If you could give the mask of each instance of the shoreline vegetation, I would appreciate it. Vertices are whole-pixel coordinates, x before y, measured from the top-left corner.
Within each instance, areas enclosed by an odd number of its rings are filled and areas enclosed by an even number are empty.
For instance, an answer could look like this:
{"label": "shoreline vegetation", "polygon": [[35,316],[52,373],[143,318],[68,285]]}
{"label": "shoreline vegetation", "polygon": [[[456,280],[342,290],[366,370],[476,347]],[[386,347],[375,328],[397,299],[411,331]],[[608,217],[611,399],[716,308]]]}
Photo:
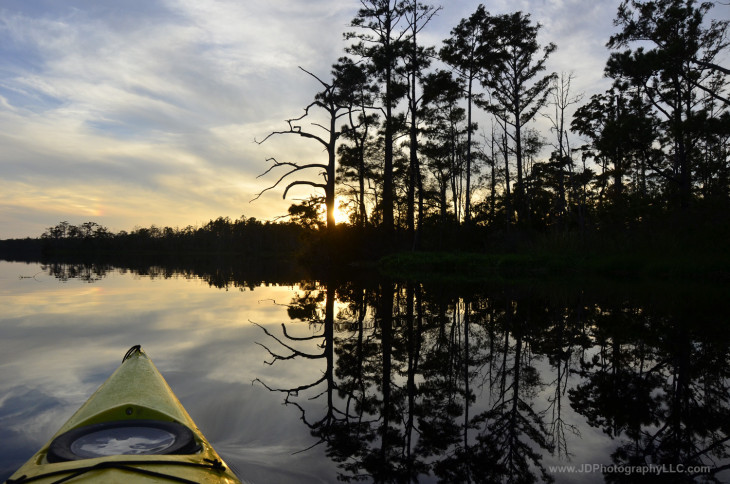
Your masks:
{"label": "shoreline vegetation", "polygon": [[[441,9],[418,2],[365,2],[352,22],[344,55],[332,64],[329,78],[299,67],[320,86],[304,109],[255,143],[283,136],[321,145],[322,158],[297,161],[271,155],[260,178],[267,180],[254,200],[270,190],[281,190],[284,199],[294,187],[310,187],[314,192],[288,207],[288,217],[273,221],[220,217],[200,227],[149,227],[114,233],[92,221],[76,226],[63,221],[36,239],[0,241],[0,257],[21,260],[101,260],[129,266],[148,262],[175,267],[202,263],[209,271],[250,270],[259,278],[297,264],[316,279],[369,276],[467,282],[504,281],[576,282],[590,277],[625,283],[641,280],[650,286],[667,280],[680,285],[730,283],[730,71],[721,64],[730,46],[730,21],[712,18],[713,3],[688,0],[623,1],[617,11],[604,72],[612,87],[587,99],[571,90],[572,73],[548,72],[546,61],[558,46],[538,40],[541,24],[523,12],[493,15],[482,5],[458,23],[440,48],[420,44],[424,36],[416,36]],[[550,126],[548,135],[534,128],[539,114]]]}
{"label": "shoreline vegetation", "polygon": [[377,229],[367,230],[347,225],[338,226],[335,231],[288,222],[264,222],[244,216],[236,220],[221,217],[197,228],[148,227],[114,233],[93,221],[76,226],[63,221],[37,238],[0,240],[0,260],[31,262],[99,262],[120,267],[162,266],[183,272],[194,266],[219,267],[239,267],[241,271],[255,272],[257,280],[266,280],[267,275],[305,274],[318,278],[377,277],[448,283],[510,282],[527,281],[546,282],[575,282],[588,279],[603,279],[617,283],[671,281],[676,282],[730,284],[730,224],[725,216],[712,222],[694,217],[680,222],[675,218],[629,229],[613,227],[582,234],[575,231],[540,233],[491,231],[484,227],[458,228],[446,232],[438,227],[424,233],[423,248],[414,251],[408,246],[406,233],[399,241],[398,233],[384,237]]}

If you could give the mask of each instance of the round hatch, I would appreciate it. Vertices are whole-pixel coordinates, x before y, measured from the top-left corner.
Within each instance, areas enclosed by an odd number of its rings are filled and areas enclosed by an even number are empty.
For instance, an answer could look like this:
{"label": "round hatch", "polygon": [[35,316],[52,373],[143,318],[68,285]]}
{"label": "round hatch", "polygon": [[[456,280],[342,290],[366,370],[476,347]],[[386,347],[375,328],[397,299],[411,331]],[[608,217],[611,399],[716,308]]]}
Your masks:
{"label": "round hatch", "polygon": [[59,462],[117,455],[147,455],[190,454],[198,451],[198,446],[190,429],[178,423],[155,420],[123,420],[89,425],[70,430],[54,439],[49,448],[47,458],[49,462]]}

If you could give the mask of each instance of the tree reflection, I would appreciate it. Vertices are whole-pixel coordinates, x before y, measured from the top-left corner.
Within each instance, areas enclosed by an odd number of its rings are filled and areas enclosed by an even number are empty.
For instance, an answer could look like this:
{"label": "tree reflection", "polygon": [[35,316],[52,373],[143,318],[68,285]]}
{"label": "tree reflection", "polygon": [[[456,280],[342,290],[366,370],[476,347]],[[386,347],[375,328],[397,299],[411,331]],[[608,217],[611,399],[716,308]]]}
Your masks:
{"label": "tree reflection", "polygon": [[[288,306],[288,315],[292,319],[304,322],[312,329],[313,334],[306,336],[294,336],[288,333],[286,324],[282,324],[282,337],[278,337],[263,326],[257,325],[287,353],[281,354],[279,349],[273,350],[266,345],[259,343],[269,354],[271,358],[266,364],[272,365],[276,362],[300,358],[324,361],[324,368],[321,377],[311,382],[306,382],[292,388],[272,388],[258,378],[254,380],[272,391],[285,393],[285,404],[294,406],[300,411],[302,420],[312,431],[314,435],[320,436],[321,440],[314,445],[328,441],[326,434],[320,429],[328,429],[334,426],[336,420],[344,414],[335,407],[334,394],[336,387],[334,376],[334,343],[333,339],[334,327],[334,286],[330,285],[321,290],[316,283],[302,285],[303,293],[296,296]],[[300,393],[316,389],[320,392],[311,398],[317,400],[324,396],[326,410],[324,415],[316,420],[308,419],[305,407],[296,400]],[[313,353],[294,347],[297,344],[319,342],[314,346],[322,352]],[[321,311],[321,302],[324,302],[324,312]]]}
{"label": "tree reflection", "polygon": [[[462,298],[424,291],[422,285],[382,283],[372,288],[345,285],[319,284],[316,289],[302,286],[303,293],[294,298],[288,310],[290,317],[323,328],[310,338],[318,339],[322,353],[307,353],[296,348],[294,344],[306,338],[293,337],[283,324],[280,337],[262,328],[286,354],[266,348],[272,363],[299,358],[323,359],[322,378],[283,389],[267,388],[285,393],[285,403],[298,407],[317,444],[326,443],[328,456],[340,465],[340,481],[416,482],[426,475],[443,482],[538,482],[552,479],[541,462],[543,453],[551,453],[554,447],[545,422],[545,411],[536,411],[534,399],[543,386],[535,361],[534,347],[546,325],[531,323],[535,311],[528,304],[508,298],[471,297]],[[328,395],[319,411],[294,400],[321,384],[325,388],[309,399]],[[342,308],[336,316],[332,310],[336,296]]]}
{"label": "tree reflection", "polygon": [[[317,443],[327,445],[327,455],[339,464],[341,481],[417,482],[425,478],[445,482],[548,482],[556,479],[542,461],[547,454],[568,462],[572,443],[581,441],[580,427],[595,426],[618,443],[611,457],[616,465],[711,466],[697,474],[677,474],[689,480],[700,475],[708,479],[728,467],[730,364],[725,338],[629,303],[597,304],[583,294],[560,305],[544,297],[507,291],[449,293],[440,288],[382,282],[374,287],[352,283],[304,285],[288,309],[289,317],[319,329],[307,338],[292,336],[284,324],[279,337],[263,329],[286,353],[277,353],[264,345],[274,361],[313,357],[323,361],[322,377],[284,390],[286,403],[297,406]],[[319,409],[296,402],[301,393],[322,386],[314,396],[323,402]],[[295,342],[316,339],[321,352],[309,353],[296,349]],[[607,482],[634,482],[637,475],[606,473]],[[586,420],[565,417],[567,403]]]}
{"label": "tree reflection", "polygon": [[94,257],[69,256],[61,260],[43,263],[40,268],[49,275],[64,282],[73,279],[91,283],[99,281],[113,273],[129,273],[153,279],[165,279],[181,277],[188,279],[199,279],[205,281],[212,287],[228,290],[234,288],[253,290],[256,286],[267,285],[273,283],[293,285],[303,279],[300,267],[286,262],[263,258],[239,258],[221,257],[214,254],[189,254],[184,256],[173,254],[146,254],[142,253],[132,257],[121,255],[116,258],[111,255],[95,261]]}
{"label": "tree reflection", "polygon": [[[295,365],[306,360],[320,367],[310,379],[274,385],[264,379],[256,380],[267,389],[283,394],[284,403],[296,410],[313,438],[312,446],[323,445],[329,458],[338,464],[340,481],[397,482],[527,482],[560,481],[563,476],[552,474],[547,463],[594,464],[574,459],[597,457],[584,449],[581,439],[592,427],[602,432],[611,455],[599,455],[617,466],[692,470],[671,475],[672,480],[719,482],[730,472],[730,347],[723,318],[727,308],[715,296],[696,302],[694,297],[651,300],[590,294],[582,290],[568,296],[522,289],[433,285],[387,281],[329,281],[303,282],[286,306],[289,320],[278,327],[262,326],[262,352],[270,365]],[[255,287],[261,273],[245,265],[225,269],[203,266],[180,273],[173,266],[141,266],[131,272],[157,277],[192,277],[202,273],[214,287]],[[48,263],[43,270],[64,281],[73,278],[94,282],[119,269],[109,265]],[[605,472],[606,482],[636,482],[636,474]],[[666,482],[666,474],[641,477]],[[288,275],[277,282],[288,283]]]}
{"label": "tree reflection", "polygon": [[72,279],[77,279],[85,282],[92,283],[102,279],[115,270],[113,266],[106,264],[89,263],[85,264],[70,264],[64,263],[53,262],[41,265],[41,269],[49,275],[61,281],[66,282]]}
{"label": "tree reflection", "polygon": [[[581,375],[587,379],[570,392],[576,409],[588,418],[589,423],[620,439],[620,444],[611,456],[614,463],[623,466],[653,466],[657,468],[689,470],[671,477],[677,482],[694,482],[695,477],[718,483],[714,475],[728,468],[730,429],[729,394],[730,364],[726,337],[712,330],[712,326],[696,325],[693,320],[680,317],[637,317],[640,310],[623,307],[600,312],[599,317],[624,324],[602,324],[603,331],[593,334],[599,350],[589,361],[582,361]],[[631,475],[607,473],[607,482],[632,482]]]}
{"label": "tree reflection", "polygon": [[536,411],[533,401],[537,391],[542,385],[538,371],[533,365],[534,355],[530,343],[541,331],[530,318],[531,308],[527,301],[517,301],[506,297],[502,302],[502,310],[499,317],[498,328],[502,335],[502,346],[496,350],[500,353],[500,359],[494,361],[497,385],[492,386],[489,408],[474,417],[474,421],[479,428],[476,445],[471,451],[474,455],[474,475],[479,477],[479,482],[538,482],[538,473],[540,481],[549,482],[552,478],[541,462],[543,452],[553,452],[544,420],[544,412]]}

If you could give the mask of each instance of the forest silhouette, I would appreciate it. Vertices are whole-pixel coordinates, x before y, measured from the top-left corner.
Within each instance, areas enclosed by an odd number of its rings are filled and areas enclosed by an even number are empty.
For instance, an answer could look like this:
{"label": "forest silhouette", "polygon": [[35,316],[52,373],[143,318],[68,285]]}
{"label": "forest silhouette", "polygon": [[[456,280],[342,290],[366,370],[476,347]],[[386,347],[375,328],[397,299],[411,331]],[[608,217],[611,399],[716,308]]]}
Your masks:
{"label": "forest silhouette", "polygon": [[[140,252],[214,253],[304,259],[326,265],[375,260],[389,253],[414,250],[496,253],[549,252],[578,257],[619,257],[629,255],[692,263],[726,277],[730,233],[730,102],[727,96],[728,69],[718,64],[728,55],[728,20],[711,19],[713,3],[690,0],[622,1],[615,16],[616,33],[607,40],[608,56],[605,69],[611,88],[589,98],[571,91],[574,74],[546,72],[548,58],[559,46],[540,39],[541,25],[525,11],[492,16],[483,4],[456,25],[440,48],[422,44],[423,32],[441,9],[415,0],[365,0],[345,35],[344,55],[333,64],[329,78],[301,69],[322,87],[302,113],[257,142],[264,145],[273,137],[296,137],[323,147],[322,159],[301,162],[270,157],[261,177],[266,191],[281,189],[285,198],[293,187],[311,187],[315,194],[292,205],[286,218],[269,221],[221,217],[199,227],[149,227],[114,233],[92,221],[78,225],[62,222],[36,239],[1,241],[0,248],[5,257],[33,254]],[[337,202],[350,220],[336,223]],[[544,134],[535,129],[537,119],[550,126]]]}
{"label": "forest silhouette", "polygon": [[[351,226],[376,228],[396,246],[412,248],[451,247],[454,240],[434,241],[434,234],[450,231],[476,246],[508,233],[520,240],[539,234],[568,234],[577,240],[589,234],[645,230],[651,232],[670,223],[671,231],[698,228],[693,223],[721,224],[726,221],[729,196],[728,143],[730,120],[726,91],[728,70],[716,63],[727,51],[728,20],[708,20],[713,4],[685,0],[623,1],[614,20],[618,30],[608,41],[609,54],[604,73],[612,82],[610,89],[585,100],[583,94],[571,92],[572,73],[546,73],[547,61],[558,45],[538,41],[541,26],[526,12],[492,16],[483,5],[453,28],[440,49],[419,43],[419,36],[439,9],[414,0],[401,2],[366,1],[351,24],[346,55],[334,63],[329,81],[309,72],[323,87],[300,116],[287,121],[288,128],[265,137],[288,135],[320,143],[328,155],[319,163],[304,164],[273,158],[265,176],[275,171],[279,177],[266,191],[285,183],[284,196],[296,185],[314,185],[325,193],[301,203],[297,214],[314,219],[321,204],[326,207],[326,229],[335,229],[335,197],[348,205]],[[536,131],[534,121],[543,116],[550,126],[549,134]],[[312,174],[322,175],[322,183],[310,181]],[[484,127],[474,121],[477,110]],[[550,149],[548,160],[540,154]]]}

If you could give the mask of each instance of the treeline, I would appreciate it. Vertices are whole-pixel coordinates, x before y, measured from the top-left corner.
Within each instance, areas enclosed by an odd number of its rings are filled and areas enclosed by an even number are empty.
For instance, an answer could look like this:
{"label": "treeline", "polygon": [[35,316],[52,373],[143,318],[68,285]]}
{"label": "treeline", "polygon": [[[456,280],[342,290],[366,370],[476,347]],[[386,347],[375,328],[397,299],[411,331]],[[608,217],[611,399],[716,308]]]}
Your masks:
{"label": "treeline", "polygon": [[[717,64],[728,55],[730,21],[711,19],[713,3],[690,0],[622,0],[614,21],[618,31],[607,40],[609,51],[604,73],[613,82],[608,90],[587,98],[572,91],[573,74],[547,72],[547,61],[559,46],[539,41],[541,26],[525,12],[491,15],[482,4],[455,26],[440,47],[423,45],[424,32],[440,9],[416,0],[363,0],[346,36],[345,54],[333,64],[329,79],[304,70],[322,86],[301,116],[287,120],[285,129],[270,133],[258,143],[283,135],[319,144],[324,149],[322,159],[299,162],[271,157],[265,175],[275,178],[260,194],[283,186],[284,198],[296,187],[314,188],[317,194],[290,207],[288,223],[220,218],[198,228],[153,227],[115,234],[91,222],[75,227],[64,222],[43,235],[43,250],[93,247],[105,250],[150,250],[296,253],[307,247],[309,258],[361,259],[400,249],[513,250],[531,246],[537,240],[561,240],[575,249],[601,251],[608,240],[612,246],[643,244],[646,249],[673,243],[680,252],[690,247],[723,251],[730,233],[730,105],[727,68]],[[336,211],[345,212],[350,220],[335,224]],[[540,118],[550,127],[545,134],[535,129]]]}
{"label": "treeline", "polygon": [[153,225],[147,228],[136,228],[130,232],[122,231],[115,233],[95,222],[87,222],[80,225],[74,225],[65,221],[47,229],[40,237],[40,246],[44,255],[62,255],[66,253],[95,253],[106,252],[127,253],[131,252],[182,253],[226,253],[247,256],[257,256],[294,254],[299,250],[310,234],[308,230],[300,225],[291,222],[281,223],[265,222],[243,216],[235,220],[225,217],[220,217],[200,227],[188,226],[184,228],[160,227]]}
{"label": "treeline", "polygon": [[[171,227],[138,227],[130,231],[113,232],[103,225],[91,221],[76,225],[64,221],[46,229],[39,238],[0,240],[0,258],[7,260],[57,260],[72,263],[88,262],[92,260],[121,267],[134,267],[138,263],[173,267],[177,270],[194,265],[209,267],[236,265],[237,261],[262,259],[295,262],[297,266],[328,273],[338,272],[340,263],[367,260],[374,260],[391,250],[374,231],[346,225],[338,226],[336,230],[328,231],[316,216],[316,211],[299,211],[293,206],[288,219],[275,222],[242,216],[235,220],[228,217],[219,217],[201,226]],[[277,273],[282,269],[268,264],[265,269]],[[257,265],[257,271],[265,268]],[[247,263],[247,271],[252,266]]]}
{"label": "treeline", "polygon": [[[606,41],[609,52],[604,74],[613,81],[608,91],[587,98],[571,90],[575,79],[571,73],[547,73],[547,61],[559,46],[539,41],[541,26],[525,12],[491,15],[483,5],[453,28],[440,47],[423,45],[423,32],[440,9],[416,0],[364,0],[345,37],[345,55],[333,64],[329,79],[307,71],[322,87],[300,117],[287,120],[287,128],[270,133],[260,144],[275,136],[288,135],[316,142],[324,148],[323,159],[299,163],[272,157],[266,173],[278,176],[265,191],[284,185],[284,197],[295,186],[315,187],[321,194],[293,208],[304,212],[317,202],[326,205],[326,226],[335,227],[336,196],[347,209],[351,225],[405,238],[407,247],[421,247],[430,233],[457,232],[473,240],[475,234],[570,232],[584,234],[662,224],[669,219],[688,221],[718,217],[730,207],[730,119],[727,89],[729,70],[716,63],[728,52],[728,20],[710,20],[713,3],[684,0],[621,1],[614,21],[618,31]],[[545,120],[550,132],[536,131],[537,119]]]}

